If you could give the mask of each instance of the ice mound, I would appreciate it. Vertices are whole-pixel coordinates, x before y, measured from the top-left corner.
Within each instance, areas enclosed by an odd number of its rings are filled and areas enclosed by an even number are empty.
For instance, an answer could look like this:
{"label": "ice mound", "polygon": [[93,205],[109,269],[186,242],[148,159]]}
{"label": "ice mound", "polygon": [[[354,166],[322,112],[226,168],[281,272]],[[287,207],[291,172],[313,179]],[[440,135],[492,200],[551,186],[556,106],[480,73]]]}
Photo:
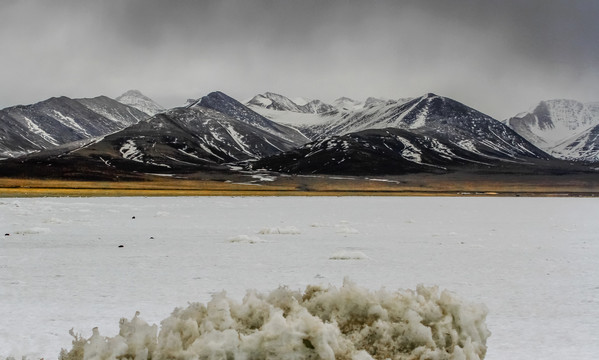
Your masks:
{"label": "ice mound", "polygon": [[26,235],[45,234],[50,232],[50,230],[49,228],[41,227],[32,227],[32,228],[16,231],[15,234]]}
{"label": "ice mound", "polygon": [[62,224],[71,221],[66,221],[62,219],[54,217],[53,217],[46,219],[43,221],[44,223],[53,224]]}
{"label": "ice mound", "polygon": [[337,228],[336,232],[338,233],[345,234],[359,234],[359,231],[346,225],[339,225],[335,227]]}
{"label": "ice mound", "polygon": [[313,223],[309,226],[316,228],[323,227],[330,227],[331,225],[326,223],[322,223],[316,222],[317,223]]}
{"label": "ice mound", "polygon": [[341,251],[336,252],[328,258],[331,260],[365,260],[370,259],[367,255],[360,251],[341,250]]}
{"label": "ice mound", "polygon": [[151,326],[135,315],[132,320],[121,319],[119,336],[103,338],[95,328],[93,335],[87,340],[74,335],[73,347],[70,351],[62,350],[59,360],[133,359],[137,360],[158,359],[272,359],[293,360],[297,359],[350,360],[385,359],[483,359],[486,353],[486,340],[490,334],[485,325],[486,306],[465,302],[446,290],[441,292],[435,287],[418,286],[416,290],[405,290],[390,292],[384,289],[372,293],[346,280],[341,288],[308,286],[304,292],[294,291],[281,287],[267,294],[249,290],[241,303],[227,298],[225,292],[215,295],[208,304],[192,303],[186,308],[176,308],[170,316],[161,322],[160,332],[155,325]]}
{"label": "ice mound", "polygon": [[299,229],[294,226],[290,226],[286,227],[272,227],[264,228],[259,231],[259,234],[290,234],[295,235],[300,233]]}
{"label": "ice mound", "polygon": [[235,243],[247,243],[251,244],[262,243],[266,242],[266,241],[256,236],[242,235],[238,235],[232,237],[228,239],[228,242]]}

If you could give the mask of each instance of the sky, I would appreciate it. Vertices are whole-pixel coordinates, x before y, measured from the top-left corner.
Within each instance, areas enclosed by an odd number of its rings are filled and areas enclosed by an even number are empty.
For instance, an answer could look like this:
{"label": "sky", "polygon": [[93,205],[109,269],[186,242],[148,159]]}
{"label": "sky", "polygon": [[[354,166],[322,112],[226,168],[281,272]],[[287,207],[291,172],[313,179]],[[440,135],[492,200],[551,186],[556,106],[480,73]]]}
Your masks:
{"label": "sky", "polygon": [[330,102],[341,96],[362,100],[370,96],[392,99],[418,96],[430,92],[450,97],[500,119],[528,110],[541,100],[565,98],[586,102],[599,100],[599,0],[389,0],[383,1],[327,0],[206,0],[1,0],[0,5],[0,108],[21,104],[29,104],[60,95],[76,98],[106,95],[114,98],[130,89],[137,89],[166,107],[181,106],[190,98],[198,98],[213,91],[222,91],[241,101],[267,91],[283,94],[291,98],[302,97]]}

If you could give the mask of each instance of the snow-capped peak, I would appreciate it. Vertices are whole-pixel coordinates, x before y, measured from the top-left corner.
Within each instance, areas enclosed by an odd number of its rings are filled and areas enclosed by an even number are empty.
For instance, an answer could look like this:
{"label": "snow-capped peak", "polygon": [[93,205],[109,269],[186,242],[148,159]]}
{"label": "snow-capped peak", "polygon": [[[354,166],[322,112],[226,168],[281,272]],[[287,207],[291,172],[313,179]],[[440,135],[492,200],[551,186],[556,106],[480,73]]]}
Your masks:
{"label": "snow-capped peak", "polygon": [[165,109],[154,101],[148,97],[144,95],[138,90],[130,90],[115,99],[116,100],[121,103],[135,108],[151,116],[164,111]]}
{"label": "snow-capped peak", "polygon": [[285,96],[270,92],[265,92],[267,93],[257,95],[252,99],[250,100],[248,104],[262,107],[274,110],[285,111],[302,112],[299,105],[294,102]]}
{"label": "snow-capped peak", "polygon": [[[569,147],[563,143],[569,139],[577,138],[582,135],[594,127],[599,125],[599,103],[582,103],[578,101],[565,99],[556,99],[554,100],[547,100],[539,102],[531,111],[527,112],[521,113],[507,120],[506,123],[516,131],[537,146],[549,152],[558,157],[571,158],[568,154],[564,153],[563,149]],[[562,145],[557,149],[558,145]]]}

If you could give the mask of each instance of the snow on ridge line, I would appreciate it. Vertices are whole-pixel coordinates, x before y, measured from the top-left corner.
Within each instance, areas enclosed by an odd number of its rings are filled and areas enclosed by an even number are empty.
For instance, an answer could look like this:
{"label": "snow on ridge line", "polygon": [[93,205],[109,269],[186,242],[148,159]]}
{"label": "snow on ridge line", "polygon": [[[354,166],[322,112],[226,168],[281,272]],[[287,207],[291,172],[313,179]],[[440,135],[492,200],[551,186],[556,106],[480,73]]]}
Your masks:
{"label": "snow on ridge line", "polygon": [[124,358],[139,359],[196,358],[213,360],[231,358],[271,358],[274,353],[281,359],[334,359],[359,360],[395,358],[414,358],[479,360],[484,358],[487,350],[486,342],[490,334],[485,323],[487,309],[484,305],[465,302],[449,291],[439,291],[437,287],[418,286],[416,290],[402,290],[392,293],[383,288],[373,293],[346,280],[341,288],[309,285],[303,293],[281,287],[266,295],[250,289],[241,303],[226,297],[225,292],[217,294],[206,304],[192,303],[186,308],[176,308],[169,317],[162,321],[160,332],[157,325],[149,325],[136,314],[131,320],[121,319],[119,336],[103,337],[95,327],[91,337],[86,339],[71,333],[74,337],[72,350],[62,350],[58,360],[87,360]]}

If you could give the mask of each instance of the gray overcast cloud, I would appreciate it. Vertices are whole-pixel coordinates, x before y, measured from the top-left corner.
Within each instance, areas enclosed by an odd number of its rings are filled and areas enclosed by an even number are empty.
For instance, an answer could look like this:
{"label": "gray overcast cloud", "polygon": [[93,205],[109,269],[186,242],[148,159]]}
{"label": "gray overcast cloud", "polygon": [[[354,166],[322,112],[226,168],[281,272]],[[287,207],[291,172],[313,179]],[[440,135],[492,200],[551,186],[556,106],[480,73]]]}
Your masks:
{"label": "gray overcast cloud", "polygon": [[341,96],[363,99],[369,96],[392,98],[415,96],[430,92],[451,97],[500,119],[527,109],[542,99],[571,98],[583,101],[599,101],[599,0],[466,0],[324,1],[226,0],[220,1],[160,0],[3,0],[0,5],[1,85],[0,107],[38,102],[52,96],[90,97],[102,94],[115,97],[129,89],[138,89],[165,106],[182,105],[187,98],[196,98],[219,89],[242,101],[264,91],[277,92],[292,98],[300,96],[331,101]]}

